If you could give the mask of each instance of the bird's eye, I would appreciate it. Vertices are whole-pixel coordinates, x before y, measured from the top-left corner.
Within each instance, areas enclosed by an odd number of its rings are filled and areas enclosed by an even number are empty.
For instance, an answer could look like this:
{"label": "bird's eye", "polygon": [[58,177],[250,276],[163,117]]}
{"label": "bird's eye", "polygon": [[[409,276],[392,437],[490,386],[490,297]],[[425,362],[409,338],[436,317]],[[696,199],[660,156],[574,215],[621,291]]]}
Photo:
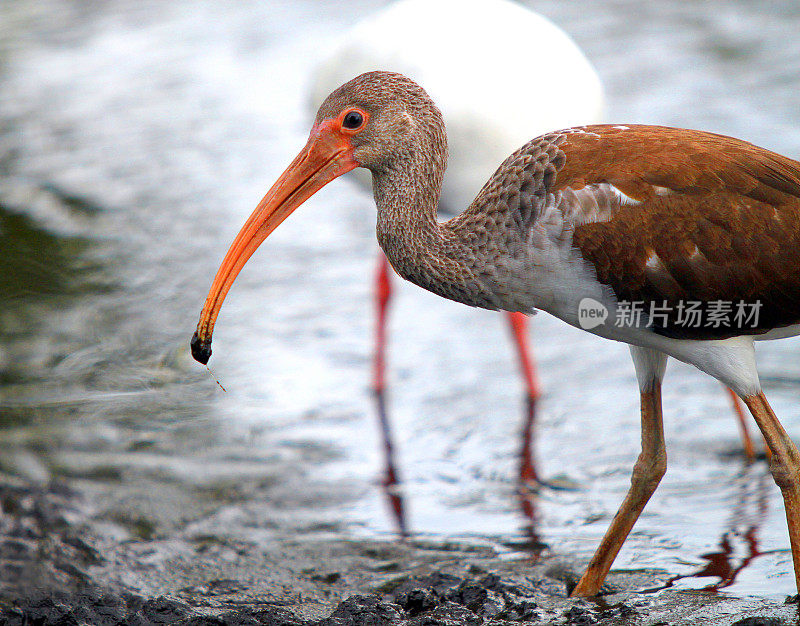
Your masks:
{"label": "bird's eye", "polygon": [[363,114],[356,110],[350,110],[344,117],[342,124],[343,127],[352,130],[357,129],[362,126],[364,122],[364,118]]}

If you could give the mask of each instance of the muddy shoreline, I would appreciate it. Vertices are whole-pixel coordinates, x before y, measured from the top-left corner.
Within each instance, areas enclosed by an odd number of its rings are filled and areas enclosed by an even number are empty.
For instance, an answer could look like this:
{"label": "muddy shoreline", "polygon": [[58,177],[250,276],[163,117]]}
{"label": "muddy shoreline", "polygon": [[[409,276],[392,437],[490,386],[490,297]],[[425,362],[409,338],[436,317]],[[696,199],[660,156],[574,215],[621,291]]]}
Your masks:
{"label": "muddy shoreline", "polygon": [[0,624],[270,624],[275,625],[416,624],[635,624],[771,626],[797,623],[797,605],[764,599],[728,597],[720,593],[676,591],[645,592],[664,585],[670,574],[651,571],[612,571],[606,594],[592,601],[568,599],[567,591],[583,565],[544,549],[539,558],[501,556],[492,547],[440,540],[347,540],[339,538],[286,538],[263,545],[211,536],[128,538],[106,520],[91,519],[92,504],[86,495],[63,482],[37,486],[5,478],[0,489],[2,537],[0,548]]}

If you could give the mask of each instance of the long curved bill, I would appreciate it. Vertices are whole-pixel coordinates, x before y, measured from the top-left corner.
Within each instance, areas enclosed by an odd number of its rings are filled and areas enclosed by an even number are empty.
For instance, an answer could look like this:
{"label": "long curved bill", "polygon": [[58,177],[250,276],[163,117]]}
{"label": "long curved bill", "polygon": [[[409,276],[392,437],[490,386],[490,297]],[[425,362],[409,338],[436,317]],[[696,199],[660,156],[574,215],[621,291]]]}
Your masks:
{"label": "long curved bill", "polygon": [[336,131],[332,120],[326,120],[314,127],[306,145],[269,190],[243,226],[231,245],[217,272],[204,305],[196,331],[191,340],[192,355],[198,362],[206,364],[210,357],[213,328],[224,299],[241,269],[262,242],[299,206],[327,183],[358,166],[353,157],[353,150],[348,138]]}

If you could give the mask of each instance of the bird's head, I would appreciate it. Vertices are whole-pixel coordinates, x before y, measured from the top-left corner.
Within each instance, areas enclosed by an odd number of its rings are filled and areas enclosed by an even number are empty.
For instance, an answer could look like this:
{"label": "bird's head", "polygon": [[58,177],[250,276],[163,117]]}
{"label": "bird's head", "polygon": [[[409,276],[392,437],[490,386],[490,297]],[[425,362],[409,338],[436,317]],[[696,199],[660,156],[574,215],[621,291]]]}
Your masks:
{"label": "bird's head", "polygon": [[414,160],[415,154],[421,152],[432,155],[446,155],[444,129],[441,114],[426,92],[412,80],[398,73],[376,71],[360,75],[332,92],[321,105],[316,116],[314,129],[324,128],[326,132],[339,134],[342,142],[348,145],[357,164],[379,175],[387,166],[404,167]]}
{"label": "bird's head", "polygon": [[191,341],[192,355],[203,364],[210,358],[213,327],[224,299],[238,274],[248,259],[276,227],[313,194],[329,182],[356,167],[366,167],[377,176],[394,167],[403,167],[420,160],[418,156],[423,155],[443,170],[446,147],[441,115],[424,90],[411,80],[399,74],[387,72],[370,72],[359,76],[335,90],[320,107],[306,145],[269,190],[236,236],[218,270],[208,295],[195,333]]}

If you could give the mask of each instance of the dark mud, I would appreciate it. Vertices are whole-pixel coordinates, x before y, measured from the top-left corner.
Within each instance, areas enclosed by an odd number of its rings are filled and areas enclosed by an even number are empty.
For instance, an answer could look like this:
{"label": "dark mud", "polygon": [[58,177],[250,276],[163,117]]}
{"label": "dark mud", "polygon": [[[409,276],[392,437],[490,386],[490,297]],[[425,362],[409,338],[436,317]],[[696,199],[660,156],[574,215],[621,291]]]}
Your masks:
{"label": "dark mud", "polygon": [[114,530],[91,523],[83,496],[62,483],[41,487],[5,483],[0,490],[2,509],[0,551],[0,625],[161,624],[329,626],[499,624],[649,625],[710,624],[745,626],[772,626],[797,623],[797,605],[752,598],[733,598],[714,593],[662,591],[654,594],[640,591],[662,585],[668,576],[657,572],[612,572],[604,595],[594,600],[570,599],[566,596],[580,565],[545,553],[538,558],[501,559],[493,549],[480,545],[415,541],[348,541],[340,539],[280,540],[264,546],[206,536],[185,540],[134,539],[113,543]]}

